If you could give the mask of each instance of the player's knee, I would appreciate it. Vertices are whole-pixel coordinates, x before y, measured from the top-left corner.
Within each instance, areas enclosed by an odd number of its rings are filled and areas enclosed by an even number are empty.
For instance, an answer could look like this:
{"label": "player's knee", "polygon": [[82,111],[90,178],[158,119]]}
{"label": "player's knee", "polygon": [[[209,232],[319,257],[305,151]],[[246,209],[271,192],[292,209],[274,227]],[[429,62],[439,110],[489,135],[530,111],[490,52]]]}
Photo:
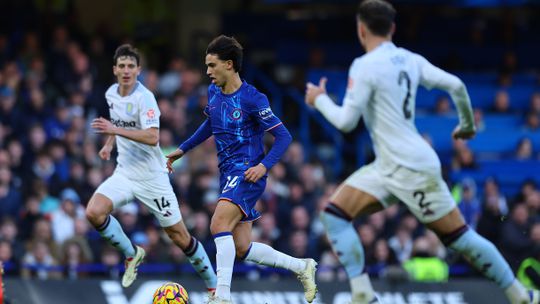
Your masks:
{"label": "player's knee", "polygon": [[214,235],[223,232],[228,232],[232,230],[231,226],[230,228],[226,221],[219,217],[214,216],[211,221],[210,228],[211,233]]}
{"label": "player's knee", "polygon": [[251,242],[244,243],[240,242],[235,242],[236,256],[239,259],[245,259],[248,253],[250,248]]}
{"label": "player's knee", "polygon": [[97,227],[101,225],[105,221],[107,216],[106,212],[101,211],[100,209],[91,204],[89,204],[85,211],[85,215],[89,222],[95,227]]}

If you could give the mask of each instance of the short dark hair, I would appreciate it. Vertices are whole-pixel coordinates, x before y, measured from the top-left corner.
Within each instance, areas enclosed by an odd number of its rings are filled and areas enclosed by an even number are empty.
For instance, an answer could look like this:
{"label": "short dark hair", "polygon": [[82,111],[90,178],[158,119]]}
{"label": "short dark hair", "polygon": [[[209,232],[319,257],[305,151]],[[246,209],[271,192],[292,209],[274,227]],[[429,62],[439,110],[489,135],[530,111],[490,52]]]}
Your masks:
{"label": "short dark hair", "polygon": [[140,55],[137,49],[132,46],[133,45],[127,44],[123,44],[116,49],[113,59],[113,65],[117,65],[117,60],[121,57],[131,57],[135,58],[135,60],[138,67],[140,64]]}
{"label": "short dark hair", "polygon": [[220,35],[211,41],[206,50],[206,54],[212,54],[217,55],[220,60],[231,60],[233,63],[233,67],[236,72],[240,71],[242,67],[243,49],[239,42],[235,38],[226,36],[224,35]]}
{"label": "short dark hair", "polygon": [[383,0],[365,0],[360,3],[358,7],[357,13],[357,17],[361,22],[365,23],[368,28],[374,35],[381,36],[387,36],[390,32],[395,19],[396,11],[392,5],[388,2]]}

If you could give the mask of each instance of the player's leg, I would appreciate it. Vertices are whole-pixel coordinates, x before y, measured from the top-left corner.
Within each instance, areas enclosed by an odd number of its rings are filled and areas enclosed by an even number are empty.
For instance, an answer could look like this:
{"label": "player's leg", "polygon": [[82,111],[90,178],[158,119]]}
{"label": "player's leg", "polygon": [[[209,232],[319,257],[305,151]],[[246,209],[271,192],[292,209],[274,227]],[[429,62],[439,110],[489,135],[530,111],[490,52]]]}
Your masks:
{"label": "player's leg", "polygon": [[368,276],[364,273],[365,257],[363,248],[358,234],[351,221],[361,215],[367,215],[382,209],[383,207],[374,196],[345,184],[342,184],[331,198],[330,202],[321,214],[321,218],[324,225],[333,250],[336,254],[340,262],[345,269],[350,282],[353,304],[375,303],[375,293]]}
{"label": "player's leg", "polygon": [[209,292],[213,293],[216,287],[217,279],[216,275],[206,252],[202,244],[194,237],[190,235],[183,221],[181,221],[176,224],[165,228],[164,229],[167,234],[172,241],[183,250],[189,261],[193,267],[204,281]]}
{"label": "player's leg", "polygon": [[[515,277],[510,267],[498,250],[492,243],[468,227],[465,223],[459,210],[455,207],[452,211],[436,221],[426,225],[437,234],[445,245],[459,252],[465,256],[467,260],[471,264],[487,278],[495,282],[498,286],[504,290],[506,295],[512,304],[521,304],[538,303],[538,295],[532,292],[530,294],[520,282]],[[533,302],[533,296],[537,297]]]}
{"label": "player's leg", "polygon": [[131,189],[127,188],[132,184],[127,179],[122,176],[114,174],[101,184],[91,198],[86,209],[86,217],[103,238],[107,239],[109,243],[122,252],[126,258],[125,263],[125,272],[123,276],[122,283],[124,287],[130,286],[135,279],[137,274],[137,268],[144,258],[145,254],[144,250],[138,246],[134,246],[131,241],[124,232],[120,224],[116,218],[110,214],[114,208],[132,199]]}
{"label": "player's leg", "polygon": [[227,200],[220,199],[218,203],[211,221],[210,230],[213,235],[216,246],[216,259],[217,285],[215,294],[217,303],[230,301],[230,293],[233,269],[236,252],[232,232],[237,224],[243,217],[244,215],[238,206]]}
{"label": "player's leg", "polygon": [[182,219],[178,201],[171,185],[167,174],[157,174],[154,178],[144,181],[137,182],[138,186],[136,190],[135,195],[154,215],[175,245],[179,246],[183,251],[192,265],[199,275],[204,281],[209,291],[213,292],[216,287],[216,276],[206,252],[201,243],[196,239],[190,235]]}
{"label": "player's leg", "polygon": [[466,225],[463,218],[452,197],[448,188],[439,171],[427,172],[414,171],[405,168],[401,168],[386,180],[390,191],[404,202],[415,216],[429,228],[434,231],[445,245],[463,254],[468,261],[485,276],[498,284],[505,292],[513,304],[529,303],[527,291],[523,287],[516,279],[510,267],[495,246]]}
{"label": "player's leg", "polygon": [[252,222],[240,222],[233,231],[233,236],[236,248],[236,254],[238,258],[256,263],[262,265],[287,269],[293,271],[301,282],[304,288],[305,298],[309,304],[313,301],[317,292],[317,287],[315,282],[316,262],[312,259],[301,259],[290,256],[274,249],[266,244],[255,242],[251,242],[251,234]]}

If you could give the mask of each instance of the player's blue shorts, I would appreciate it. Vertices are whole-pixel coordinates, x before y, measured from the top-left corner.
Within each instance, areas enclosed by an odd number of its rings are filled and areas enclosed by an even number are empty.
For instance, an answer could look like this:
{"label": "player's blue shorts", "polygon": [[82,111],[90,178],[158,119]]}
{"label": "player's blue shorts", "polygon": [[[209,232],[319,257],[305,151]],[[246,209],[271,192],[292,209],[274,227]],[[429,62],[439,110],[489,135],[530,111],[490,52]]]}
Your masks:
{"label": "player's blue shorts", "polygon": [[237,205],[245,216],[240,220],[244,222],[257,220],[261,215],[255,208],[256,203],[263,193],[266,185],[266,176],[264,176],[255,183],[248,182],[244,180],[244,171],[236,171],[223,174],[220,177],[220,188],[221,192],[218,200],[227,200]]}

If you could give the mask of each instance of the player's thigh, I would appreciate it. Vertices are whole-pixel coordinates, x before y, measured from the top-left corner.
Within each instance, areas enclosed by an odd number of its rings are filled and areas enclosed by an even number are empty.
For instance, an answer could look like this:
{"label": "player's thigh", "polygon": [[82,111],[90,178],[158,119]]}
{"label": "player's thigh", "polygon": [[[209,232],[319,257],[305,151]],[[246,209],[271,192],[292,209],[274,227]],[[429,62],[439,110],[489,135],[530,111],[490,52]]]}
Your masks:
{"label": "player's thigh", "polygon": [[450,212],[439,219],[429,223],[425,225],[439,236],[442,237],[449,235],[453,233],[462,227],[466,224],[460,211],[456,206],[455,208],[450,211]]}
{"label": "player's thigh", "polygon": [[391,176],[386,178],[388,189],[405,204],[410,211],[418,218],[420,222],[426,224],[434,222],[449,214],[457,206],[448,188],[439,171],[430,172],[416,171],[401,167]]}
{"label": "player's thigh", "polygon": [[99,217],[109,214],[114,209],[120,207],[133,199],[133,191],[132,184],[125,176],[118,174],[114,174],[106,179],[96,190],[89,202],[86,211],[87,217],[91,220],[92,217],[101,216]]}
{"label": "player's thigh", "polygon": [[236,227],[245,215],[239,206],[231,201],[230,200],[220,199],[217,205],[211,220],[210,229],[212,234],[216,234],[224,232],[232,232]]}
{"label": "player's thigh", "polygon": [[157,218],[162,227],[169,227],[176,224],[182,220],[178,201],[171,185],[167,174],[158,173],[151,179],[133,182],[134,186],[134,195]]}
{"label": "player's thigh", "polygon": [[350,176],[342,183],[331,197],[330,201],[337,206],[352,218],[373,213],[383,209],[389,205],[396,202],[390,193],[386,190],[383,182],[379,174],[371,163],[359,169]]}
{"label": "player's thigh", "polygon": [[233,237],[235,245],[237,257],[242,258],[246,255],[251,243],[252,222],[241,222],[236,225],[233,231]]}

